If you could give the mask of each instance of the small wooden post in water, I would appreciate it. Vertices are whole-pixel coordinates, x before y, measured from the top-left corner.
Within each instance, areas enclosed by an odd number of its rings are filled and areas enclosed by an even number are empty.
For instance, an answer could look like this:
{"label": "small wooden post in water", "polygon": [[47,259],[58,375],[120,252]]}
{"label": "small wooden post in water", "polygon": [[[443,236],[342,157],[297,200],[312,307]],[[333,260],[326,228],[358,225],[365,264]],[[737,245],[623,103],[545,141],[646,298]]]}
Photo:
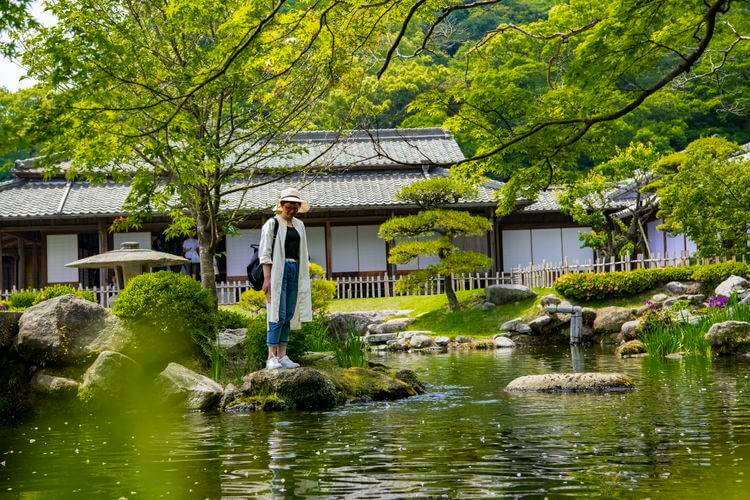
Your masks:
{"label": "small wooden post in water", "polygon": [[570,345],[577,345],[581,343],[582,339],[582,308],[579,306],[567,306],[551,305],[546,308],[547,313],[558,313],[571,314],[570,329]]}

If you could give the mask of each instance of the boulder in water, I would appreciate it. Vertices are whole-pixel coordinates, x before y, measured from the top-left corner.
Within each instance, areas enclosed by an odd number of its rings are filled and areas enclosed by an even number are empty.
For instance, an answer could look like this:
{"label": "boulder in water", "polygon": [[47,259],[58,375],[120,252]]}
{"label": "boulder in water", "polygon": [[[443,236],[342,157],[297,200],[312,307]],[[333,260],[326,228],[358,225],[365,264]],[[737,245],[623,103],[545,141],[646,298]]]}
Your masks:
{"label": "boulder in water", "polygon": [[213,380],[203,375],[196,373],[181,365],[172,362],[159,374],[158,381],[166,398],[176,402],[191,410],[207,410],[216,407],[223,395],[223,387]]}
{"label": "boulder in water", "polygon": [[97,304],[72,295],[63,295],[40,303],[27,309],[22,315],[19,322],[19,332],[15,340],[15,346],[20,356],[30,362],[40,364],[80,364],[104,351],[121,349],[127,341],[128,333],[119,321],[108,310]]}
{"label": "boulder in water", "polygon": [[742,321],[726,321],[713,324],[705,335],[705,339],[716,352],[723,354],[742,352],[750,350],[750,323]]}
{"label": "boulder in water", "polygon": [[627,375],[620,373],[600,373],[590,372],[588,373],[553,373],[538,375],[529,375],[516,378],[506,386],[506,390],[512,392],[543,392],[547,393],[566,392],[615,392],[633,389],[635,384]]}
{"label": "boulder in water", "polygon": [[136,391],[141,373],[141,367],[132,359],[120,353],[111,351],[102,351],[91,366],[84,372],[83,381],[79,388],[79,398],[86,402],[95,401],[115,401],[132,394]]}
{"label": "boulder in water", "polygon": [[624,323],[636,318],[636,311],[628,308],[612,306],[599,309],[596,312],[596,317],[593,323],[593,327],[594,333],[598,335],[619,333]]}

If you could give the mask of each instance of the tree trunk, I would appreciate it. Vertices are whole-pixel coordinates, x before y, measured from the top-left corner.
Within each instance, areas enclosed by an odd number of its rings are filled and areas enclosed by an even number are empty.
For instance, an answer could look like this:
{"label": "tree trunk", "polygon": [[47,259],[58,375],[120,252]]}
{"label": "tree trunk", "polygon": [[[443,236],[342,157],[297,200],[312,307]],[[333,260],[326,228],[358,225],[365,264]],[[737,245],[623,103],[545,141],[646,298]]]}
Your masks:
{"label": "tree trunk", "polygon": [[209,291],[214,300],[214,304],[218,308],[217,292],[216,287],[216,277],[213,263],[215,254],[212,243],[211,238],[212,231],[205,215],[199,214],[196,218],[197,237],[199,245],[201,284],[205,289]]}
{"label": "tree trunk", "polygon": [[455,293],[452,282],[451,275],[444,275],[445,291],[446,295],[448,299],[448,306],[451,311],[457,311],[460,307],[459,302]]}

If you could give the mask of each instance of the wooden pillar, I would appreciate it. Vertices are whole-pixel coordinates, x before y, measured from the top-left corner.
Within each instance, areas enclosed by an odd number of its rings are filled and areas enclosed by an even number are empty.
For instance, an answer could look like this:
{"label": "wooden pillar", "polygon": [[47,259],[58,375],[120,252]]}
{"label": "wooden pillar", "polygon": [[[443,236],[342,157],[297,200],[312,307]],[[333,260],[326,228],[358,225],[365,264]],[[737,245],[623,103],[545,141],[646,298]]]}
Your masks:
{"label": "wooden pillar", "polygon": [[41,286],[40,279],[40,270],[42,265],[41,261],[40,250],[41,241],[35,241],[32,246],[32,281],[31,288],[37,288]]}
{"label": "wooden pillar", "polygon": [[3,249],[2,232],[0,232],[0,290],[4,290],[3,262]]}
{"label": "wooden pillar", "polygon": [[48,276],[47,271],[47,235],[43,232],[41,232],[40,248],[41,250],[41,264],[40,268],[41,272],[40,287],[41,288],[47,285]]}
{"label": "wooden pillar", "polygon": [[26,288],[25,270],[26,266],[25,251],[25,242],[19,237],[17,237],[18,266],[18,274],[17,285],[18,289],[22,289]]}
{"label": "wooden pillar", "polygon": [[331,227],[331,223],[326,220],[325,227],[325,234],[324,232],[325,239],[325,253],[326,275],[327,278],[330,279],[332,275],[332,250]]}
{"label": "wooden pillar", "polygon": [[[108,251],[108,234],[106,226],[102,222],[98,222],[98,250],[100,254]],[[108,269],[99,269],[99,286],[102,288],[107,286],[108,280]]]}
{"label": "wooden pillar", "polygon": [[491,271],[494,272],[498,271],[498,266],[497,245],[496,237],[497,231],[497,219],[495,215],[491,214],[490,219],[492,223],[492,231],[487,233],[488,244],[489,242],[490,255],[492,263]]}

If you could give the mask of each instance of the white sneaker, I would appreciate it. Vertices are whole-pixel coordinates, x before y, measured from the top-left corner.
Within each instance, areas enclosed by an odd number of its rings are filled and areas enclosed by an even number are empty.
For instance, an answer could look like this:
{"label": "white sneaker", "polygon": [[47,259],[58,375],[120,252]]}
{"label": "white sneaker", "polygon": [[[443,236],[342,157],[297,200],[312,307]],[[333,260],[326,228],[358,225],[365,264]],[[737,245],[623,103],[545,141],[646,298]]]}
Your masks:
{"label": "white sneaker", "polygon": [[266,364],[266,369],[271,370],[282,368],[282,363],[274,356],[275,357],[268,358]]}
{"label": "white sneaker", "polygon": [[301,365],[297,363],[292,361],[289,357],[285,355],[279,361],[281,367],[290,369],[292,368],[296,368],[300,366]]}

